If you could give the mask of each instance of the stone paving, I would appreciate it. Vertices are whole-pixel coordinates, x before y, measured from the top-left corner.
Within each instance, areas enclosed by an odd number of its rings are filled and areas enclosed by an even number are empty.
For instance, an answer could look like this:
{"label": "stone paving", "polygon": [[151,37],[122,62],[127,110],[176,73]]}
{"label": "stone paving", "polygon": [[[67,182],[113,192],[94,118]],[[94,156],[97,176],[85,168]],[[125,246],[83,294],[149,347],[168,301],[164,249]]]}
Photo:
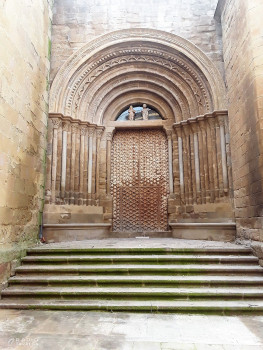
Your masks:
{"label": "stone paving", "polygon": [[146,247],[155,248],[209,248],[236,248],[238,249],[243,248],[246,246],[238,244],[222,242],[218,241],[194,240],[188,240],[168,238],[147,238],[141,237],[138,233],[138,238],[124,239],[120,238],[114,239],[89,240],[79,241],[64,242],[58,243],[40,244],[39,248],[93,248],[111,247],[116,248],[148,248]]}
{"label": "stone paving", "polygon": [[86,312],[52,311],[45,311],[29,310],[25,311],[13,310],[0,310],[0,349],[55,350],[70,350],[74,349],[97,350],[218,350],[263,350],[263,316],[244,317],[198,316],[161,314],[141,314]]}

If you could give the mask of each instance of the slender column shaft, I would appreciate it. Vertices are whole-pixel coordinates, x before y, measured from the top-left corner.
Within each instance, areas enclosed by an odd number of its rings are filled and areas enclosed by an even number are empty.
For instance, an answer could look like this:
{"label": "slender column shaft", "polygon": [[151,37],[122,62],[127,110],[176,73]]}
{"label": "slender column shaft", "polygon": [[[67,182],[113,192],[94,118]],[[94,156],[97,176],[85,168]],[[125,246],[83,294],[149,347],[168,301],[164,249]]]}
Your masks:
{"label": "slender column shaft", "polygon": [[205,189],[206,203],[209,203],[210,201],[210,195],[209,176],[208,164],[207,145],[207,139],[206,128],[207,126],[205,120],[201,119],[199,119],[200,121],[201,133],[203,140],[203,153],[204,171],[205,185]]}
{"label": "slender column shaft", "polygon": [[208,128],[209,123],[207,121],[207,145],[208,163],[209,176],[210,194],[210,202],[213,203],[215,202],[215,186],[214,182],[213,165],[213,159],[212,152],[213,154],[212,147],[212,141],[211,130],[209,126]]}
{"label": "slender column shaft", "polygon": [[224,117],[220,116],[219,118],[220,132],[221,150],[222,160],[222,166],[223,180],[224,192],[228,192],[228,185],[227,166],[226,148],[225,133]]}
{"label": "slender column shaft", "polygon": [[83,187],[84,171],[84,147],[85,139],[85,135],[81,135],[81,139],[80,154],[80,174],[79,191],[81,193],[83,193]]}
{"label": "slender column shaft", "polygon": [[193,141],[194,155],[194,159],[195,179],[195,183],[197,198],[196,200],[197,204],[201,204],[201,184],[200,169],[199,150],[199,143],[198,134],[199,128],[196,119],[191,122],[191,126],[193,133]]}
{"label": "slender column shaft", "polygon": [[67,161],[67,141],[68,127],[68,123],[63,123],[62,126],[63,130],[62,139],[62,160],[61,179],[61,196],[63,200],[65,196],[66,179]]}
{"label": "slender column shaft", "polygon": [[92,192],[92,165],[93,145],[93,136],[94,130],[95,129],[91,128],[89,130],[89,151],[88,168],[88,194],[91,194]]}
{"label": "slender column shaft", "polygon": [[99,167],[100,165],[100,146],[101,138],[103,130],[101,129],[97,129],[97,146],[96,165],[96,197],[98,197],[99,191],[100,171]]}
{"label": "slender column shaft", "polygon": [[78,127],[77,125],[73,125],[72,128],[72,136],[71,159],[71,163],[70,182],[70,204],[74,204],[74,195],[75,173],[75,164],[76,146],[76,133],[78,129]]}
{"label": "slender column shaft", "polygon": [[58,127],[57,140],[57,163],[56,186],[56,200],[57,204],[61,204],[61,184],[62,166],[62,138],[63,134],[61,126],[59,129]]}
{"label": "slender column shaft", "polygon": [[169,188],[170,194],[174,193],[173,175],[173,166],[172,141],[172,130],[166,130],[168,141],[168,151],[169,169]]}
{"label": "slender column shaft", "polygon": [[65,204],[69,204],[70,196],[70,180],[71,162],[71,154],[72,140],[70,124],[69,125],[69,126],[67,134],[67,153],[66,172],[66,178],[65,195],[64,200]]}
{"label": "slender column shaft", "polygon": [[217,164],[218,162],[217,158],[216,141],[215,122],[214,117],[210,117],[209,119],[208,117],[208,121],[210,129],[211,138],[212,154],[212,168],[213,176],[214,190],[215,200],[216,202],[219,195],[218,176],[218,168]]}
{"label": "slender column shaft", "polygon": [[80,173],[80,133],[78,128],[78,132],[76,134],[76,144],[75,153],[76,151],[75,160],[75,170],[74,187],[74,204],[77,205],[78,205],[79,201],[79,191]]}
{"label": "slender column shaft", "polygon": [[53,133],[53,126],[52,119],[50,119],[48,125],[47,145],[47,151],[46,170],[46,180],[45,199],[45,203],[51,203],[51,196],[52,176],[52,157],[53,149],[52,151]]}
{"label": "slender column shaft", "polygon": [[60,126],[61,122],[61,120],[57,118],[53,118],[55,119],[52,119],[53,125],[53,139],[52,158],[52,173],[51,192],[51,202],[54,203],[55,203],[56,193],[56,184],[57,164],[57,149],[58,139],[57,141],[58,133],[58,127]]}
{"label": "slender column shaft", "polygon": [[88,183],[88,166],[89,148],[89,139],[86,135],[85,139],[84,150],[84,165],[83,174],[84,172],[83,179],[83,203],[84,205],[88,205],[88,193],[87,189]]}
{"label": "slender column shaft", "polygon": [[185,204],[185,195],[184,176],[184,172],[183,153],[183,148],[182,131],[182,127],[179,123],[175,129],[178,137],[178,151],[179,169],[179,182],[180,190],[181,204]]}
{"label": "slender column shaft", "polygon": [[182,137],[178,137],[178,145],[179,161],[179,165],[180,183],[180,187],[181,197],[183,201],[185,200],[184,189],[184,175],[183,158],[183,146]]}
{"label": "slender column shaft", "polygon": [[85,140],[87,128],[84,126],[82,127],[81,128],[80,153],[80,171],[79,178],[80,176],[79,185],[79,203],[77,204],[81,205],[83,204],[83,200],[84,194],[83,195],[84,183],[84,176],[85,152]]}
{"label": "slender column shaft", "polygon": [[66,170],[67,146],[67,131],[63,131],[62,148],[62,163],[61,180],[61,194],[62,198],[64,198],[66,181]]}
{"label": "slender column shaft", "polygon": [[107,147],[106,162],[107,170],[106,174],[107,174],[106,192],[109,196],[110,192],[110,185],[111,167],[111,155],[112,137],[112,132],[108,132],[106,136],[107,138]]}
{"label": "slender column shaft", "polygon": [[195,169],[196,187],[196,188],[199,193],[201,189],[200,172],[199,155],[198,138],[198,134],[196,133],[194,133],[194,149],[195,165]]}
{"label": "slender column shaft", "polygon": [[217,159],[217,166],[219,190],[219,197],[224,197],[224,190],[223,177],[222,162],[221,143],[220,128],[217,118],[216,121],[216,126],[215,130],[216,134],[216,141]]}
{"label": "slender column shaft", "polygon": [[191,175],[192,189],[192,193],[193,203],[196,204],[197,204],[197,197],[196,180],[195,164],[195,160],[194,143],[194,134],[192,133],[191,132],[189,136],[190,140],[190,153],[191,171]]}
{"label": "slender column shaft", "polygon": [[192,178],[191,169],[191,158],[190,137],[190,126],[189,126],[186,121],[182,122],[182,129],[184,133],[183,143],[184,149],[183,148],[184,156],[184,164],[185,174],[184,172],[186,187],[186,203],[188,204],[192,204],[193,200]]}

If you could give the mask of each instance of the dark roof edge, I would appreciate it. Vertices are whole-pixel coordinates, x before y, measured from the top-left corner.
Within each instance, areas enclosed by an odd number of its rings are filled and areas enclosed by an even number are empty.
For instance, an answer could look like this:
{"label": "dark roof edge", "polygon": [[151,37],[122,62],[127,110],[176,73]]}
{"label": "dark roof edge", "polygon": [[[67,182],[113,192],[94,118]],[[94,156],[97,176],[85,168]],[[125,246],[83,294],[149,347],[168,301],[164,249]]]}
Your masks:
{"label": "dark roof edge", "polygon": [[221,16],[225,6],[226,2],[226,0],[218,0],[217,6],[216,9],[214,16],[214,17],[217,21],[221,22]]}

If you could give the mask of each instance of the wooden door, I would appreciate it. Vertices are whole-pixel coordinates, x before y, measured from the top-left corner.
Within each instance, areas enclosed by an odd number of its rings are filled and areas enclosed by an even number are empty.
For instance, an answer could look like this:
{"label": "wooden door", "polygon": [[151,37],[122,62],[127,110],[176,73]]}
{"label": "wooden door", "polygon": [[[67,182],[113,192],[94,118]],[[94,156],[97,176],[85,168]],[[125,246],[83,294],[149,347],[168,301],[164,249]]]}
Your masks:
{"label": "wooden door", "polygon": [[168,179],[168,148],[166,134],[161,130],[127,130],[116,132],[113,139],[111,159],[111,194],[113,197],[113,231],[121,232],[167,231],[167,200],[169,192]]}

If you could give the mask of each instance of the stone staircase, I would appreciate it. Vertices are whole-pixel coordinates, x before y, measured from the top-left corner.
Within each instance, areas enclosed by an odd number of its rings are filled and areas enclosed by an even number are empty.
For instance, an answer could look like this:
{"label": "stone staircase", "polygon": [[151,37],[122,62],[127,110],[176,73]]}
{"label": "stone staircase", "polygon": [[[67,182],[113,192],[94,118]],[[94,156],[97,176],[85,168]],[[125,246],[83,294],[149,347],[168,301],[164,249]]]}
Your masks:
{"label": "stone staircase", "polygon": [[22,265],[16,269],[16,275],[9,279],[9,287],[1,292],[0,308],[107,311],[197,313],[228,314],[258,313],[263,315],[263,268],[258,265],[258,259],[252,254],[250,249],[233,245],[234,248],[194,248],[144,248],[136,247],[130,248],[114,247],[90,248],[80,247],[75,248],[45,247],[29,249],[27,256],[22,259]]}

